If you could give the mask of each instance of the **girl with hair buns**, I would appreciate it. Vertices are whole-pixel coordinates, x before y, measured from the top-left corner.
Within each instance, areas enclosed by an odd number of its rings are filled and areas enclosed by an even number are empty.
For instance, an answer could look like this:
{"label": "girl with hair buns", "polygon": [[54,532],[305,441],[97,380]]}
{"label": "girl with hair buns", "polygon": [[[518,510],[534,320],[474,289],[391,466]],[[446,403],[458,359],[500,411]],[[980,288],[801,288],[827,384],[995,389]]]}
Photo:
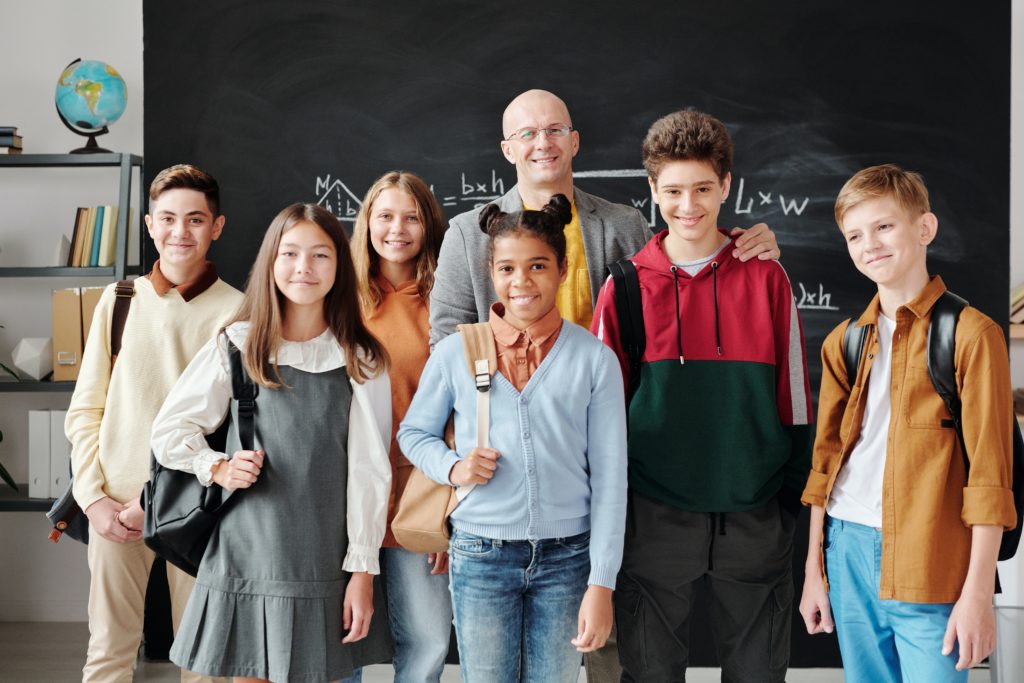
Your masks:
{"label": "girl with hair buns", "polygon": [[[358,680],[360,666],[388,660],[392,649],[383,608],[375,617],[373,575],[379,571],[379,550],[385,533],[390,471],[385,444],[392,430],[387,353],[362,322],[347,237],[336,217],[313,204],[294,204],[281,211],[270,224],[250,274],[242,304],[234,319],[196,355],[166,399],[153,425],[152,445],[155,456],[164,466],[194,473],[204,486],[219,486],[241,496],[219,522],[200,565],[195,586],[170,653],[172,661],[192,671],[244,681],[317,681]],[[258,387],[254,418],[255,450],[242,450],[236,422],[229,425],[227,454],[212,450],[204,438],[231,416],[232,382],[229,357],[231,344],[240,351],[246,373]]]}
{"label": "girl with hair buns", "polygon": [[[436,344],[397,437],[405,455],[439,484],[476,485],[451,515],[450,587],[463,676],[466,682],[576,682],[583,652],[595,651],[605,643],[612,625],[612,592],[621,560],[626,504],[626,434],[622,379],[616,358],[589,331],[561,319],[555,304],[557,289],[566,276],[564,227],[571,219],[571,205],[564,195],[555,195],[544,209],[506,214],[492,204],[480,213],[480,227],[488,236],[489,265],[498,301],[491,309],[489,324],[497,349],[497,370],[490,388],[489,448],[468,447],[475,443],[477,391],[458,334]],[[457,451],[450,450],[442,440],[445,424],[454,410]]]}

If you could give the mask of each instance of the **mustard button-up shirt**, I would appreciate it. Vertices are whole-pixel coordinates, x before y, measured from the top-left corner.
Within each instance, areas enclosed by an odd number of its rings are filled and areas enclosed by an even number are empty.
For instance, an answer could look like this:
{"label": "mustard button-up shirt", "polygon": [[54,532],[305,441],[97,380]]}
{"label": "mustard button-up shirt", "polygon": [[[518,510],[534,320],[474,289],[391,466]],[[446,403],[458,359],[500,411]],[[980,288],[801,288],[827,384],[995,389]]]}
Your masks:
{"label": "mustard button-up shirt", "polygon": [[[970,306],[962,311],[956,331],[954,359],[957,385],[963,404],[963,428],[971,474],[967,481],[955,430],[942,424],[951,417],[929,378],[926,367],[927,337],[933,305],[946,289],[940,277],[934,277],[916,298],[897,310],[892,350],[890,421],[883,478],[880,598],[921,603],[956,602],[968,572],[973,524],[1013,527],[1017,523],[1011,488],[1012,446],[1012,403],[1006,342],[1001,327]],[[877,346],[878,295],[853,325],[873,325],[858,372],[852,384],[847,379],[842,345],[846,322],[831,332],[823,344],[817,432],[811,470],[802,498],[805,504],[825,507],[838,474],[861,434],[869,375]]]}

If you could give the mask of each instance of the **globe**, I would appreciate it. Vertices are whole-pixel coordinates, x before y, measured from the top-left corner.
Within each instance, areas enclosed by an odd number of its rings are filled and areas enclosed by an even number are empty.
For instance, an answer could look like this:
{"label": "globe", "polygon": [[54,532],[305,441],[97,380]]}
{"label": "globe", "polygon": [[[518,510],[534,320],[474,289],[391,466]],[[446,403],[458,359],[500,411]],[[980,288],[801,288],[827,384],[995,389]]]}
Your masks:
{"label": "globe", "polygon": [[71,124],[90,131],[97,131],[117,121],[125,111],[127,102],[127,89],[123,79],[116,69],[105,63],[94,60],[76,60],[65,69],[58,80],[55,98],[58,111]]}

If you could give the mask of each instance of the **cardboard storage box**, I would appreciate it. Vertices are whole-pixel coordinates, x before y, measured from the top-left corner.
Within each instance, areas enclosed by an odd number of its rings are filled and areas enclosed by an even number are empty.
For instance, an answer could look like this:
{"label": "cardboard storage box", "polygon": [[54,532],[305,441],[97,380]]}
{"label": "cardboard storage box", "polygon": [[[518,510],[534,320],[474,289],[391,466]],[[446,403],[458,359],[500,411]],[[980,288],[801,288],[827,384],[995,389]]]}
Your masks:
{"label": "cardboard storage box", "polygon": [[53,336],[52,340],[53,366],[53,381],[73,381],[77,379],[80,366],[83,346],[82,327],[81,294],[78,288],[54,290],[52,296],[52,314]]}

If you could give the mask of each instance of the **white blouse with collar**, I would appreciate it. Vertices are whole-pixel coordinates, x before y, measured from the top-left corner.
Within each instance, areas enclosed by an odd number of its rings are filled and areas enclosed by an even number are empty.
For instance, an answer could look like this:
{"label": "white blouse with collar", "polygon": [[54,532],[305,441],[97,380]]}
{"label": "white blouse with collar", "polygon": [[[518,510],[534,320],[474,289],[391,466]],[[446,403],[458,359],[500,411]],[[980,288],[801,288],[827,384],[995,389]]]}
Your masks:
{"label": "white blouse with collar", "polygon": [[[386,444],[390,442],[392,409],[388,374],[382,373],[360,384],[351,380],[352,398],[349,417],[348,449],[347,521],[349,544],[343,567],[348,572],[379,573],[378,553],[386,530],[387,508],[391,487],[391,468]],[[153,424],[151,444],[155,457],[165,467],[194,473],[205,487],[212,484],[211,468],[217,461],[228,459],[228,455],[211,449],[204,438],[218,428],[229,411],[232,394],[230,363],[226,346],[219,335],[205,344],[185,369],[163,404]],[[325,372],[346,365],[345,353],[329,329],[315,339],[301,342],[284,341],[278,351],[277,363],[307,372]],[[249,327],[245,321],[227,327],[226,335],[239,349],[243,349]]]}

